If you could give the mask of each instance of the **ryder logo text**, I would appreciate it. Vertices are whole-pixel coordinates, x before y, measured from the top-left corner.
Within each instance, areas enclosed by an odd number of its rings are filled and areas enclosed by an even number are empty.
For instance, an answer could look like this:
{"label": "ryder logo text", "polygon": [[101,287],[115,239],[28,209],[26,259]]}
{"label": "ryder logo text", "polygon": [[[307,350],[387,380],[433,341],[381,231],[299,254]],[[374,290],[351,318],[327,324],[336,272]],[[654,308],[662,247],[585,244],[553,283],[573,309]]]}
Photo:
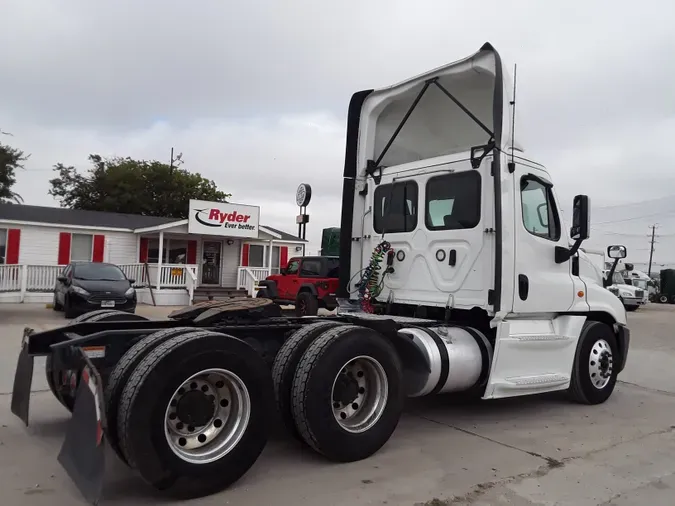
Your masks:
{"label": "ryder logo text", "polygon": [[221,212],[219,209],[211,208],[213,209],[205,209],[197,210],[195,214],[195,220],[203,225],[211,227],[222,227],[228,229],[251,230],[255,230],[255,226],[248,223],[251,218],[251,214],[242,214],[235,211],[228,213]]}

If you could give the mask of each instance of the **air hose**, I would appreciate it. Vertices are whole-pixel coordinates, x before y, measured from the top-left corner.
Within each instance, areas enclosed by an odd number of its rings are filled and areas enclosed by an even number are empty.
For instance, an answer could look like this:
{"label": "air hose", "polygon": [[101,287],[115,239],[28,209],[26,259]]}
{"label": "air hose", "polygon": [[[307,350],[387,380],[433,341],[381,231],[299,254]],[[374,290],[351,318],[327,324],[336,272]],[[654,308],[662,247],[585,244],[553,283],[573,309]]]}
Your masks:
{"label": "air hose", "polygon": [[357,285],[358,291],[358,298],[363,311],[369,313],[373,313],[372,301],[381,293],[383,284],[380,281],[380,274],[382,261],[387,253],[391,248],[390,242],[382,241],[373,250],[369,264],[364,269],[362,273],[361,279]]}

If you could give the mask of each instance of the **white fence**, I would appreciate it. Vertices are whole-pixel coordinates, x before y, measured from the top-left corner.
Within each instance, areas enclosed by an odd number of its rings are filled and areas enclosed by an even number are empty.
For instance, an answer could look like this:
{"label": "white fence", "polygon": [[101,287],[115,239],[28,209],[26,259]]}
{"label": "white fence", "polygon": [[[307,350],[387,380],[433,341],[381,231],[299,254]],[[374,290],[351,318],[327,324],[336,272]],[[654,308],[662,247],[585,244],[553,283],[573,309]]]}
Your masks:
{"label": "white fence", "polygon": [[246,289],[249,296],[254,297],[257,291],[258,281],[266,279],[269,275],[269,269],[265,267],[239,267],[238,272],[238,284],[237,288],[242,289]]}
{"label": "white fence", "polygon": [[[190,295],[191,301],[194,290],[198,285],[197,278],[197,265],[170,264],[162,265],[158,274],[158,265],[149,265],[135,263],[118,265],[128,278],[134,280],[134,287],[139,288],[149,287],[171,289],[186,289]],[[0,293],[20,293],[23,302],[25,293],[43,293],[48,294],[53,292],[59,275],[63,270],[64,266],[52,265],[0,265]]]}

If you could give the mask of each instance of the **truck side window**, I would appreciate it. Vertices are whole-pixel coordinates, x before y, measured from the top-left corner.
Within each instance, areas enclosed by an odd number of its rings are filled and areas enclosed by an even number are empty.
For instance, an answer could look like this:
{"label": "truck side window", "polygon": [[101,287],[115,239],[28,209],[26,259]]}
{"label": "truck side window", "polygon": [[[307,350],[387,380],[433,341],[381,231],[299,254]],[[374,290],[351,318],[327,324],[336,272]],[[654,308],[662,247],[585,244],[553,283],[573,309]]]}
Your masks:
{"label": "truck side window", "polygon": [[288,264],[286,270],[286,274],[296,274],[298,270],[299,265],[299,261],[297,260],[291,260]]}
{"label": "truck side window", "polygon": [[385,233],[408,232],[412,231],[417,227],[418,187],[416,183],[412,181],[402,183],[386,184],[377,187],[374,193],[374,209],[373,226],[376,233],[381,234]]}
{"label": "truck side window", "polygon": [[550,188],[537,179],[525,176],[521,180],[521,199],[523,222],[526,229],[532,234],[549,240],[556,241],[560,240],[560,223],[554,199]]}
{"label": "truck side window", "polygon": [[476,227],[479,223],[481,216],[481,178],[479,173],[475,171],[466,171],[433,177],[428,180],[426,185],[425,222],[428,230],[446,230],[469,229]]}
{"label": "truck side window", "polygon": [[300,269],[300,276],[305,277],[319,277],[321,274],[321,259],[303,259]]}

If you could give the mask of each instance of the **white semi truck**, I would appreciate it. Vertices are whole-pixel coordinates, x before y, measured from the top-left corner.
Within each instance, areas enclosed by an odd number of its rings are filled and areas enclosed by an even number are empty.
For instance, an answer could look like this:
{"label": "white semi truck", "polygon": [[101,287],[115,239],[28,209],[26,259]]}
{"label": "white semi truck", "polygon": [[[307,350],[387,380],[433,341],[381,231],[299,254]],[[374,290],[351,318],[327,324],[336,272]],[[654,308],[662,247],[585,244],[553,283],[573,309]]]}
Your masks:
{"label": "white semi truck", "polygon": [[[513,138],[513,103],[506,70],[497,51],[487,43],[475,54],[387,88],[354,93],[348,111],[340,245],[340,305],[337,316],[283,318],[275,305],[264,299],[205,303],[174,312],[169,320],[153,321],[107,309],[87,315],[65,327],[39,332],[25,331],[12,395],[12,411],[27,424],[34,356],[47,356],[47,378],[54,394],[73,414],[59,459],[85,496],[93,502],[99,499],[103,478],[103,441],[107,441],[120,458],[155,488],[175,488],[183,497],[208,494],[229,486],[251,467],[264,448],[275,409],[299,443],[333,461],[348,462],[366,458],[380,449],[394,433],[407,398],[465,391],[486,400],[564,390],[576,403],[597,404],[607,401],[626,362],[630,337],[625,310],[619,299],[602,286],[588,257],[578,252],[589,233],[589,199],[584,195],[575,196],[570,230],[563,222],[552,176],[543,165],[526,157]],[[609,247],[608,256],[618,260],[627,254],[623,246]]]}
{"label": "white semi truck", "polygon": [[595,250],[583,248],[583,252],[593,264],[595,268],[600,270],[604,286],[611,292],[619,298],[627,311],[635,311],[640,307],[648,303],[648,292],[646,288],[627,282],[626,273],[630,272],[627,266],[632,268],[632,264],[624,264],[621,260],[614,266],[607,261],[605,252],[601,250]]}

